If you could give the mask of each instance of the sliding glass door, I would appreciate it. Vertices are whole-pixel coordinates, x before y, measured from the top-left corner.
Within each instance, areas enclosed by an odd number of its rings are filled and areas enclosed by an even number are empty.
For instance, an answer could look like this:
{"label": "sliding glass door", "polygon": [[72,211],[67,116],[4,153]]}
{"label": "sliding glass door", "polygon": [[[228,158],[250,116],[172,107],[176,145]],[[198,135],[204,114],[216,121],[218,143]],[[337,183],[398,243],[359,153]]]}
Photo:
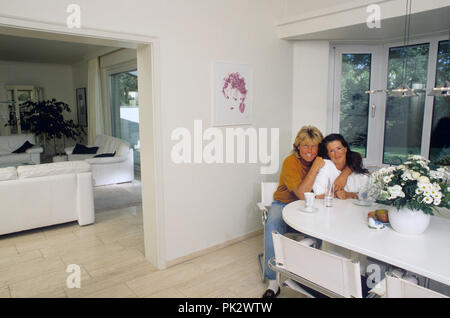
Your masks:
{"label": "sliding glass door", "polygon": [[[423,155],[436,163],[450,164],[450,96],[428,96],[432,88],[444,84],[450,77],[449,41],[440,36],[427,39],[417,40],[409,45],[393,44],[366,46],[341,45],[334,48],[332,93],[333,107],[332,120],[328,130],[341,133],[349,143],[352,149],[361,153],[367,166],[379,166],[389,164],[402,164],[410,154]],[[415,97],[395,97],[386,92],[399,87],[403,83],[414,89]]]}
{"label": "sliding glass door", "polygon": [[137,80],[138,76],[136,68],[108,75],[109,76],[110,88],[110,99],[111,131],[113,136],[127,141],[134,149],[134,159],[136,170],[140,171],[139,132],[139,104]]}

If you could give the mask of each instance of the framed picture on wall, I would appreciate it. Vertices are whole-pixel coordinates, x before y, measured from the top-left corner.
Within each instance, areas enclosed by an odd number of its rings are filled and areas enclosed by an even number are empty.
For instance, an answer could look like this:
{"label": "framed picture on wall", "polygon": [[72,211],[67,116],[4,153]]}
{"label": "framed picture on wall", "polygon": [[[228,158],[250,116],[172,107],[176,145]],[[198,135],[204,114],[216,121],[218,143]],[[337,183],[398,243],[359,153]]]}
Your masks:
{"label": "framed picture on wall", "polygon": [[78,124],[82,126],[87,127],[87,113],[86,92],[86,88],[77,88],[76,91],[77,108],[78,116]]}
{"label": "framed picture on wall", "polygon": [[242,125],[247,125],[251,124],[252,108],[252,69],[250,65],[214,61],[212,67],[213,81],[212,85],[213,109],[213,126]]}

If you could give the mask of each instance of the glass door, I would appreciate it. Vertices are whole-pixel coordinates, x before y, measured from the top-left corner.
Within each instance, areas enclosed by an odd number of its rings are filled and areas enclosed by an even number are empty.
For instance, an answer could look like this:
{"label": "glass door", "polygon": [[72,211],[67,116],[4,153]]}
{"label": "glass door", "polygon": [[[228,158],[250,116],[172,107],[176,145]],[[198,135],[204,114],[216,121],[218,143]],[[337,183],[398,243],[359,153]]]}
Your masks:
{"label": "glass door", "polygon": [[135,168],[139,173],[140,169],[139,129],[139,106],[137,81],[138,75],[136,69],[133,69],[109,75],[110,89],[111,121],[111,131],[113,136],[127,141],[134,150],[134,158]]}
{"label": "glass door", "polygon": [[421,151],[423,127],[426,92],[428,67],[429,49],[429,43],[389,48],[388,63],[387,86],[388,90],[394,89],[405,83],[411,88],[416,90],[417,96],[404,98],[387,96],[386,103],[383,155],[383,164],[400,164],[406,160],[409,155],[420,155]]}
{"label": "glass door", "polygon": [[[448,37],[435,36],[430,38],[418,39],[408,45],[396,43],[382,45],[362,46],[341,45],[334,48],[334,58],[331,65],[334,73],[332,94],[333,106],[331,131],[341,133],[348,142],[352,150],[359,152],[364,158],[364,164],[368,166],[397,165],[403,163],[409,155],[421,155],[436,163],[450,165],[450,143],[448,138],[450,130],[450,97],[444,95],[432,97],[428,95],[432,88],[445,84],[450,78],[450,57]],[[416,93],[411,97],[395,97],[390,92],[403,84],[408,85]]]}
{"label": "glass door", "polygon": [[378,60],[377,51],[374,47],[354,46],[342,46],[335,49],[335,69],[334,92],[333,123],[332,131],[337,132],[343,135],[352,150],[360,153],[364,159],[365,165],[371,165],[375,164],[375,152],[374,141],[370,141],[374,136],[374,131],[375,127],[374,122],[377,116],[377,111],[376,106],[378,97],[372,94],[366,93],[378,85],[380,74],[376,67]]}

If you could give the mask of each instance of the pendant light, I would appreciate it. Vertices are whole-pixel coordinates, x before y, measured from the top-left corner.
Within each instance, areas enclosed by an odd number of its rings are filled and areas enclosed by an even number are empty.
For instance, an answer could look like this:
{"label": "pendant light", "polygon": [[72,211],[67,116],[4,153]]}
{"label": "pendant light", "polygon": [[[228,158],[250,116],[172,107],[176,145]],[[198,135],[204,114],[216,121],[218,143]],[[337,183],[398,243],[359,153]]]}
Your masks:
{"label": "pendant light", "polygon": [[[449,97],[450,95],[450,82],[449,80],[445,80],[443,84],[441,84],[441,86],[433,88],[428,95],[429,96],[438,96]],[[446,69],[447,77],[449,73],[450,75],[450,31],[449,33],[449,38],[447,48],[447,65]]]}
{"label": "pendant light", "polygon": [[406,82],[406,73],[408,65],[408,56],[407,47],[409,42],[410,30],[411,10],[412,0],[407,0],[406,7],[405,20],[404,43],[403,47],[405,48],[406,55],[403,59],[403,82],[396,88],[389,91],[389,95],[392,97],[399,97],[404,98],[417,96],[413,89],[410,88]]}

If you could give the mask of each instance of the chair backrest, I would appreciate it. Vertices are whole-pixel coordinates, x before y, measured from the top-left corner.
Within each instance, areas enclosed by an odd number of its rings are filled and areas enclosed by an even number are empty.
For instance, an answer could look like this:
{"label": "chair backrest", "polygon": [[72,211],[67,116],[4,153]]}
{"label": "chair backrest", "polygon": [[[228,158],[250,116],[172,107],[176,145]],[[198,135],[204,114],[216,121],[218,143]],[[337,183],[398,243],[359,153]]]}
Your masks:
{"label": "chair backrest", "polygon": [[290,239],[274,231],[272,234],[275,254],[275,259],[277,266],[313,283],[323,288],[343,297],[349,297],[362,298],[362,292],[360,274],[360,266],[359,262],[335,255],[304,245],[299,242]]}
{"label": "chair backrest", "polygon": [[265,206],[269,206],[272,204],[273,200],[273,195],[276,190],[278,186],[278,182],[262,182],[261,185],[261,203]]}
{"label": "chair backrest", "polygon": [[400,278],[396,277],[389,273],[386,273],[386,297],[389,298],[448,298],[448,296],[439,293],[415,284]]}

